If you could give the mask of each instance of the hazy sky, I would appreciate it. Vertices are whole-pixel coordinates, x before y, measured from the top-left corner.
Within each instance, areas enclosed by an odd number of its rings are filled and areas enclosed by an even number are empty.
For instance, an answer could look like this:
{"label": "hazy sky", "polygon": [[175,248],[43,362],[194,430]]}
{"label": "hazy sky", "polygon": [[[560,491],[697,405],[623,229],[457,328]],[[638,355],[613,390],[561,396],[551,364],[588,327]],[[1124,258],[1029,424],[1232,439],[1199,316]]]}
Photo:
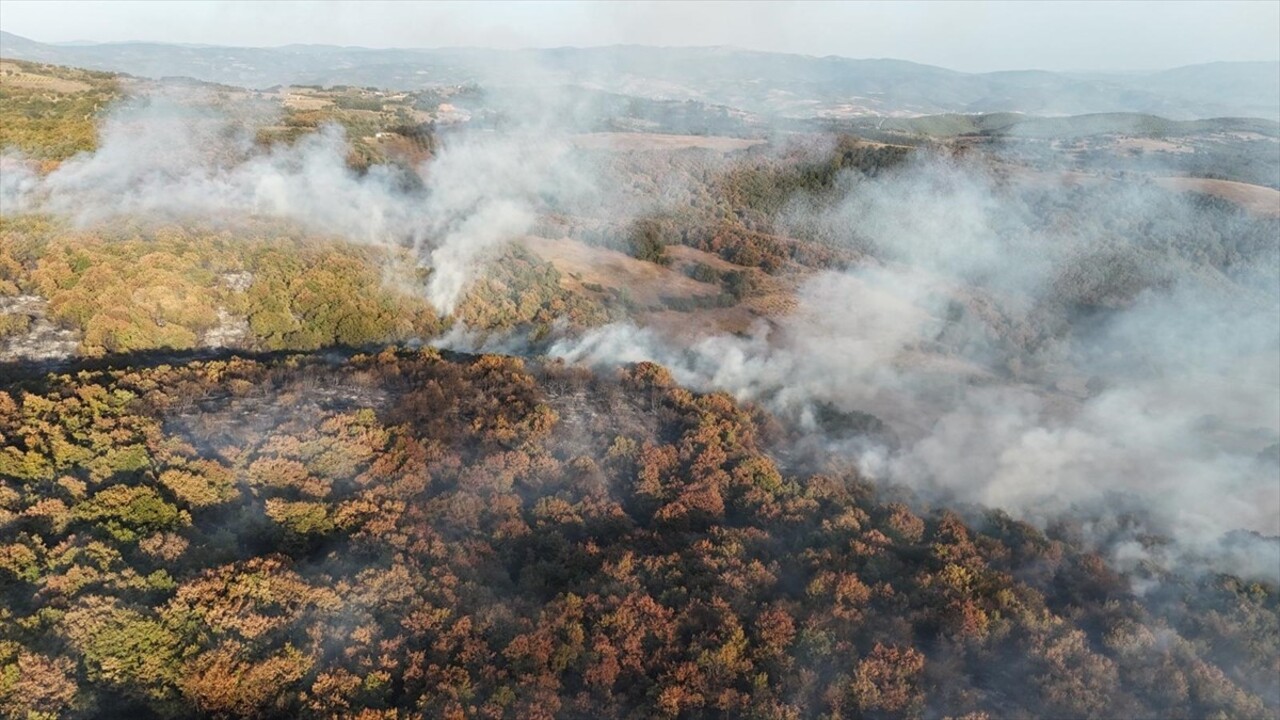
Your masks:
{"label": "hazy sky", "polygon": [[481,46],[506,48],[631,43],[651,45],[730,45],[761,50],[854,57],[893,57],[969,71],[1033,68],[1052,69],[1153,69],[1218,60],[1280,60],[1280,1],[1233,2],[698,2],[606,2],[304,2],[294,1],[72,2],[0,0],[0,29],[42,41],[154,41],[249,46],[307,43],[391,47]]}

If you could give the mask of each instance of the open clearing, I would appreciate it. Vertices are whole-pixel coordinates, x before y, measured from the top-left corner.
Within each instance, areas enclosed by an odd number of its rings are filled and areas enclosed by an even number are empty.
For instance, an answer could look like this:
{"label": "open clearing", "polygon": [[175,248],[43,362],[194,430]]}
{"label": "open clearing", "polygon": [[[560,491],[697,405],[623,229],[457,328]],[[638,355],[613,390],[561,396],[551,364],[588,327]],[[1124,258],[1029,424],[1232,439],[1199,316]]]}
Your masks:
{"label": "open clearing", "polygon": [[85,91],[91,89],[91,85],[84,82],[24,71],[20,66],[14,63],[0,62],[0,85],[62,93],[72,93]]}
{"label": "open clearing", "polygon": [[588,285],[597,285],[607,288],[627,289],[635,301],[642,306],[660,306],[663,297],[678,297],[683,298],[718,295],[720,291],[717,286],[697,281],[670,268],[634,258],[618,251],[590,245],[568,238],[552,239],[532,236],[521,239],[530,251],[554,265],[563,275],[562,284],[573,291],[582,291]]}
{"label": "open clearing", "polygon": [[314,95],[295,92],[282,92],[283,106],[301,111],[318,110],[331,106],[334,103],[329,98],[312,96]]}
{"label": "open clearing", "polygon": [[1162,187],[1177,191],[1202,193],[1222,198],[1235,203],[1256,214],[1280,218],[1280,191],[1268,187],[1233,181],[1187,177],[1165,177],[1154,180]]}

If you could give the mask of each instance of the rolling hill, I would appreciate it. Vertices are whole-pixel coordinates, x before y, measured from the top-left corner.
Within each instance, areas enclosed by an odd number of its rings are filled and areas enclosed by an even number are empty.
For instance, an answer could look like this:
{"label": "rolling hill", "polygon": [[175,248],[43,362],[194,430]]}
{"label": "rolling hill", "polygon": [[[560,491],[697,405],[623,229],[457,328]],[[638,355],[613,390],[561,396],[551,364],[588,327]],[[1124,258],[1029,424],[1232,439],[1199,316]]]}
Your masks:
{"label": "rolling hill", "polygon": [[749,51],[726,47],[662,48],[636,46],[536,49],[507,51],[466,48],[416,49],[376,49],[314,45],[295,45],[273,48],[236,48],[149,43],[51,44],[0,32],[0,53],[7,57],[155,77],[181,75],[202,80],[258,88],[287,84],[346,84],[412,90],[434,85],[476,82],[491,86],[577,85],[632,96],[664,100],[697,100],[780,117],[842,117],[1011,111],[1047,115],[1124,112],[1152,113],[1179,120],[1221,116],[1280,117],[1280,67],[1273,63],[1212,63],[1147,74],[1112,75],[1025,71],[974,74],[898,60],[803,56]]}

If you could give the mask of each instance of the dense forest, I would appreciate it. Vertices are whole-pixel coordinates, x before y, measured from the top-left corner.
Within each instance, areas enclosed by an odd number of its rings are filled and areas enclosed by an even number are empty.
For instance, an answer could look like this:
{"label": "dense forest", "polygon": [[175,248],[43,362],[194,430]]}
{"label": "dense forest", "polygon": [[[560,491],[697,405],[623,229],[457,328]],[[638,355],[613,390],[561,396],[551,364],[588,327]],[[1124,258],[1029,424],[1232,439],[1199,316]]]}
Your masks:
{"label": "dense forest", "polygon": [[0,62],[0,148],[16,149],[45,162],[47,168],[79,152],[91,150],[97,146],[97,121],[107,110],[111,102],[121,97],[118,79],[114,74],[5,59]]}
{"label": "dense forest", "polygon": [[694,263],[684,269],[713,293],[705,299],[671,298],[663,306],[639,307],[626,287],[602,287],[572,282],[551,263],[513,242],[489,254],[483,271],[452,316],[439,316],[420,294],[405,289],[422,286],[431,273],[405,246],[370,244],[308,230],[297,223],[261,217],[211,220],[185,217],[161,224],[137,216],[84,228],[47,213],[0,215],[0,305],[31,297],[39,312],[17,306],[0,314],[0,357],[22,357],[21,348],[4,346],[24,341],[40,319],[75,334],[75,354],[87,356],[158,349],[184,350],[204,346],[232,346],[250,350],[309,350],[335,345],[348,347],[431,338],[455,324],[488,331],[521,331],[537,339],[556,326],[591,327],[638,310],[666,308],[687,311],[738,304],[764,285],[759,277],[847,266],[858,254],[823,239],[802,239],[784,235],[771,218],[794,197],[831,195],[841,172],[874,173],[901,163],[906,156],[902,148],[868,146],[846,136],[829,149],[807,150],[782,159],[763,156],[732,162],[695,154],[668,157],[645,153],[604,159],[609,175],[631,184],[625,192],[640,198],[662,181],[689,187],[681,209],[601,221],[551,213],[534,232],[572,238],[593,246],[615,249],[643,261],[670,266],[667,247],[683,244],[724,260],[729,270]]}
{"label": "dense forest", "polygon": [[1259,718],[1276,708],[1280,628],[1276,589],[1222,575],[1173,578],[1140,596],[1097,555],[1081,550],[1067,527],[1043,533],[996,510],[966,518],[948,510],[912,511],[909,496],[870,486],[850,470],[782,467],[770,455],[788,433],[765,413],[720,394],[690,394],[654,364],[632,365],[613,375],[511,358],[386,351],[377,354],[322,358],[288,354],[187,363],[123,365],[9,381],[0,393],[0,583],[0,705],[8,717],[551,717]]}
{"label": "dense forest", "polygon": [[[46,216],[0,217],[0,301],[37,297],[50,323],[77,333],[76,355],[91,356],[148,350],[230,346],[253,350],[311,350],[331,346],[352,347],[433,337],[456,321],[472,327],[500,330],[518,327],[544,334],[556,320],[590,326],[608,319],[617,299],[572,293],[563,288],[559,271],[516,244],[498,253],[452,317],[441,318],[422,296],[400,289],[422,283],[428,271],[417,269],[404,251],[308,235],[289,225],[249,222],[235,229],[172,225],[120,224],[82,232]],[[34,313],[0,313],[0,350],[7,340],[20,342],[38,320]]]}
{"label": "dense forest", "polygon": [[[1280,468],[1280,443],[1260,411],[1239,420],[1202,401],[1221,368],[1264,389],[1274,330],[1249,322],[1273,304],[1280,219],[1220,195],[1169,192],[1149,176],[1113,177],[1121,134],[1096,135],[1063,154],[1053,138],[962,137],[924,117],[915,131],[837,122],[832,133],[767,129],[706,103],[634,100],[595,91],[566,95],[572,123],[554,130],[560,160],[594,184],[585,202],[503,137],[537,101],[461,83],[399,93],[370,87],[305,85],[249,90],[186,80],[161,81],[6,60],[0,68],[0,346],[0,716],[33,720],[100,717],[681,718],[990,720],[1104,718],[1254,720],[1280,713],[1280,591],[1274,581],[1208,555],[1177,555],[1179,525],[1150,521],[1151,497],[1131,487],[1043,516],[870,472],[858,451],[897,452],[904,425],[926,449],[944,423],[930,402],[1021,393],[1008,415],[969,415],[967,425],[1048,407],[1025,436],[1034,455],[1062,431],[1066,456],[1112,452],[1064,418],[1109,411],[1154,433],[1185,420],[1151,398],[1186,393],[1195,448],[1171,448],[1161,473],[1208,456],[1248,480]],[[116,109],[144,109],[150,95],[191,103],[204,126],[173,131],[199,168],[170,167],[167,156],[59,185],[58,170],[91,164]],[[672,343],[663,368],[629,346],[608,362],[575,364],[543,354],[609,327]],[[1180,162],[1209,171],[1225,161],[1259,178],[1280,168],[1271,139],[1205,140]],[[177,202],[146,211],[77,215],[75,190],[175,186],[194,177]],[[313,195],[300,208],[350,207],[388,221],[361,237],[257,199],[292,182]],[[433,306],[427,287],[446,270],[435,254],[456,235],[476,243],[456,306]],[[746,383],[688,382],[687,358],[759,350],[725,360]],[[1280,539],[1233,526],[1218,542],[1276,553]],[[880,393],[904,392],[917,416],[880,419]],[[864,290],[879,276],[882,291],[830,298],[819,293],[833,277]],[[494,207],[529,220],[491,238],[475,225],[506,226]],[[864,375],[842,371],[877,359],[877,332],[894,351]],[[101,155],[113,170],[135,160],[127,143]],[[176,126],[133,118],[126,139]],[[838,375],[788,396],[801,373]],[[1266,411],[1253,385],[1228,398]],[[1136,472],[1145,455],[1124,446],[1116,453]],[[1257,330],[1253,343],[1202,342]],[[1162,159],[1131,154],[1126,173]],[[834,362],[807,366],[802,355],[831,353]],[[572,142],[604,131],[619,144]],[[654,140],[635,128],[691,133]],[[1022,468],[1018,483],[1040,484],[1037,468]]]}

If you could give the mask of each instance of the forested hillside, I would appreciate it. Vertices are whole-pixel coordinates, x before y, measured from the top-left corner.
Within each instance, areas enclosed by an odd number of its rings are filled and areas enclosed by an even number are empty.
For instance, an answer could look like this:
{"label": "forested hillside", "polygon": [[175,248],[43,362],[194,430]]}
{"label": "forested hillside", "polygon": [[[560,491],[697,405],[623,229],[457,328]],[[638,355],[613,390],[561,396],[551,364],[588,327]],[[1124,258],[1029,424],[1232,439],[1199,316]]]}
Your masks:
{"label": "forested hillside", "polygon": [[59,44],[2,32],[0,44],[7,55],[28,60],[66,64],[152,77],[181,76],[257,88],[285,84],[370,85],[411,91],[431,83],[476,83],[538,91],[550,85],[569,85],[623,92],[643,100],[676,101],[681,105],[715,103],[737,114],[751,112],[779,119],[934,113],[1024,112],[1051,115],[1125,111],[1162,112],[1185,118],[1233,116],[1274,117],[1280,104],[1276,61],[1205,63],[1155,72],[1118,74],[1022,70],[1006,72],[969,73],[897,59],[870,59],[761,52],[732,47],[648,47],[637,45],[508,49],[454,47],[390,49],[308,44],[276,48],[254,47],[184,46],[146,42]]}
{"label": "forested hillside", "polygon": [[40,160],[57,161],[96,147],[97,122],[112,101],[121,97],[115,74],[3,59],[0,63],[0,148],[16,148]]}
{"label": "forested hillside", "polygon": [[1062,527],[1045,534],[994,510],[967,518],[942,509],[920,513],[847,470],[785,468],[768,456],[787,433],[761,410],[677,388],[661,368],[643,363],[603,377],[557,363],[391,351],[342,359],[293,355],[97,370],[6,384],[0,393],[0,593],[0,706],[8,717],[483,717],[1036,718],[1043,717],[1258,718],[1274,707],[1279,635],[1275,589],[1216,575],[1187,577],[1142,597]]}
{"label": "forested hillside", "polygon": [[[987,720],[1267,718],[1280,708],[1280,325],[1280,145],[1272,122],[1223,120],[1175,123],[1144,114],[1041,118],[1010,114],[777,122],[707,102],[631,97],[596,88],[506,92],[451,73],[402,91],[342,84],[242,88],[174,78],[153,80],[4,59],[0,66],[0,710],[2,718],[683,718]],[[369,65],[351,75],[410,77],[413,68]]]}

